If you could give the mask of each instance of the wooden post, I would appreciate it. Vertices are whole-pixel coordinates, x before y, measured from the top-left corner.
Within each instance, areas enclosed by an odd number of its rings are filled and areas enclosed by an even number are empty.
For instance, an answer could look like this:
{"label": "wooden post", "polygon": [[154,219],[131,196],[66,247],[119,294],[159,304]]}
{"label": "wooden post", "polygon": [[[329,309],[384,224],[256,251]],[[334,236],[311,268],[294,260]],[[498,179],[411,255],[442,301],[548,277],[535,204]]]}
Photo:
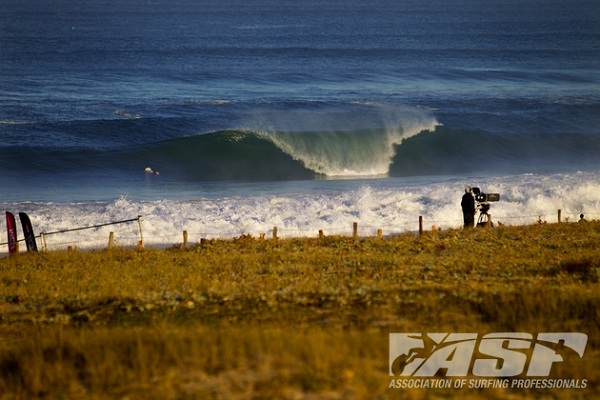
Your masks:
{"label": "wooden post", "polygon": [[432,236],[435,238],[437,234],[437,227],[436,225],[432,225]]}
{"label": "wooden post", "polygon": [[561,223],[561,209],[558,209],[558,223]]}
{"label": "wooden post", "polygon": [[324,234],[323,230],[319,230],[319,238],[322,238],[320,239],[324,238]]}
{"label": "wooden post", "polygon": [[186,249],[188,245],[188,234],[187,230],[184,230],[183,233],[183,249]]}
{"label": "wooden post", "polygon": [[359,223],[355,222],[353,224],[353,238],[356,239],[358,238],[358,224]]}
{"label": "wooden post", "polygon": [[48,251],[47,250],[47,247],[46,234],[47,233],[43,232],[40,234],[42,241],[42,247],[44,252]]}
{"label": "wooden post", "polygon": [[423,217],[421,216],[419,216],[419,235],[423,235]]}
{"label": "wooden post", "polygon": [[381,228],[377,230],[377,237],[378,239],[382,239],[383,235],[383,232]]}
{"label": "wooden post", "polygon": [[273,228],[273,239],[278,239],[278,229],[275,225]]}
{"label": "wooden post", "polygon": [[138,244],[138,249],[143,249],[144,247],[143,239],[142,222],[141,217],[142,219],[142,215],[138,215],[138,223],[140,236],[140,240]]}
{"label": "wooden post", "polygon": [[111,231],[109,234],[108,246],[108,250],[111,250],[113,246],[114,240],[114,232]]}

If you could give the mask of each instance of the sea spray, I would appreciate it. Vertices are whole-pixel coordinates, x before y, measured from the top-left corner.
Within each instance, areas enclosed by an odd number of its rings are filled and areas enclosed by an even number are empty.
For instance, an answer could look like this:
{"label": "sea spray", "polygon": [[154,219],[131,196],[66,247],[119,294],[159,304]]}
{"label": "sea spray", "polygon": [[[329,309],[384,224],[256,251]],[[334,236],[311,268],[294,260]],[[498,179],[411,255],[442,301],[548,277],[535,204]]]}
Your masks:
{"label": "sea spray", "polygon": [[257,118],[257,128],[260,136],[272,142],[283,151],[303,163],[305,167],[321,175],[332,177],[382,176],[387,174],[395,152],[395,146],[406,139],[428,130],[434,130],[438,123],[430,113],[421,108],[377,103],[354,103],[343,108],[333,105],[321,106],[319,110],[304,110],[280,112],[266,112]]}
{"label": "sea spray", "polygon": [[[360,236],[375,236],[378,228],[386,235],[417,231],[419,216],[423,216],[426,226],[435,225],[443,229],[461,228],[460,198],[466,185],[479,186],[484,192],[500,192],[500,201],[492,204],[490,213],[494,222],[509,225],[520,225],[557,222],[557,210],[561,209],[563,222],[576,222],[582,212],[587,219],[600,219],[600,203],[597,195],[600,191],[596,172],[580,172],[572,174],[525,174],[512,176],[459,178],[446,177],[414,178],[362,179],[327,181],[312,180],[283,183],[265,183],[260,185],[240,183],[220,184],[209,192],[206,188],[186,191],[187,198],[180,198],[183,192],[175,192],[163,199],[141,199],[134,196],[123,196],[114,200],[64,203],[53,202],[0,203],[3,209],[28,212],[36,234],[45,232],[90,226],[142,216],[145,245],[168,246],[182,242],[182,231],[187,230],[191,244],[203,238],[230,238],[246,235],[259,236],[262,232],[269,236],[276,225],[279,237],[315,237],[320,229],[327,235],[352,235],[353,223],[358,222]],[[63,249],[69,246],[84,248],[106,248],[110,230],[115,232],[116,245],[135,246],[139,238],[137,223],[114,226],[49,236],[47,240],[48,249]],[[247,196],[232,195],[246,189]],[[0,253],[7,253],[7,246],[0,246]]]}

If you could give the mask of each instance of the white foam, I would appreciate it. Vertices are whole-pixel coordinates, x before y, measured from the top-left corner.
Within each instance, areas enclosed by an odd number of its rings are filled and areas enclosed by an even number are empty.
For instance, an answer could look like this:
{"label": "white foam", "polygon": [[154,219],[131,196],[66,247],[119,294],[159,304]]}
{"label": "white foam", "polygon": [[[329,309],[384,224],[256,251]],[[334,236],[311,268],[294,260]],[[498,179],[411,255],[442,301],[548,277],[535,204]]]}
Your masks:
{"label": "white foam", "polygon": [[[534,174],[473,179],[465,178],[426,180],[381,179],[341,182],[306,181],[297,183],[299,188],[305,187],[305,192],[277,190],[276,185],[259,195],[218,197],[190,200],[164,200],[143,201],[123,197],[111,202],[89,202],[64,204],[27,202],[2,206],[13,212],[24,211],[29,214],[36,234],[89,226],[130,219],[142,215],[142,233],[146,245],[167,246],[182,242],[182,231],[187,229],[190,242],[196,242],[203,238],[231,238],[246,234],[257,237],[263,232],[269,237],[276,226],[280,237],[315,237],[320,229],[329,235],[351,235],[354,221],[359,224],[359,235],[374,236],[380,227],[388,235],[418,230],[418,216],[423,216],[426,230],[435,225],[443,229],[460,227],[463,221],[459,203],[465,185],[478,186],[486,193],[501,193],[501,200],[491,205],[490,213],[494,221],[510,225],[532,224],[539,220],[556,223],[558,210],[562,211],[562,220],[576,221],[580,213],[584,213],[587,219],[600,219],[600,186],[597,173],[583,173],[540,175]],[[114,231],[117,244],[134,247],[141,238],[137,222],[130,223],[68,233],[48,235],[46,239],[49,249],[63,249],[70,245],[82,248],[101,248],[107,245],[109,232]],[[7,252],[6,246],[0,246],[0,252]]]}
{"label": "white foam", "polygon": [[317,173],[332,177],[382,176],[387,174],[395,151],[395,146],[403,141],[424,131],[433,131],[438,124],[435,118],[426,110],[420,108],[376,103],[362,104],[349,115],[334,107],[326,108],[319,113],[298,111],[274,115],[270,114],[265,119],[269,122],[262,122],[258,128],[262,137],[270,141],[287,154],[303,163],[305,167]]}

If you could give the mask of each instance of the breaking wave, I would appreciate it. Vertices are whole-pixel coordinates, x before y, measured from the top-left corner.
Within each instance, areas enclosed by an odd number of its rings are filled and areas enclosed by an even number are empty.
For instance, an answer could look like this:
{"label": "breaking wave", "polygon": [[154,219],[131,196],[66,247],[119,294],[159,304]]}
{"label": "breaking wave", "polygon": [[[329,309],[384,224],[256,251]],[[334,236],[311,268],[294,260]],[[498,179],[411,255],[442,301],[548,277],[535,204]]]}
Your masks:
{"label": "breaking wave", "polygon": [[[61,147],[38,140],[32,146],[14,145],[7,138],[0,148],[0,169],[21,178],[26,170],[39,174],[75,173],[91,177],[113,171],[129,176],[141,173],[147,165],[173,180],[191,181],[263,181],[359,177],[443,175],[487,171],[511,173],[545,171],[554,166],[577,169],[590,164],[597,165],[600,158],[600,135],[587,133],[534,132],[529,134],[468,129],[444,126],[426,110],[415,107],[404,107],[368,103],[343,107],[318,106],[292,110],[261,110],[252,113],[253,118],[242,121],[246,128],[216,130],[206,133],[192,133],[194,121],[174,118],[128,119],[113,121],[74,121],[51,128],[62,133]],[[87,131],[87,136],[102,137],[101,145],[84,147],[70,137],[84,137]],[[14,135],[35,134],[35,127],[16,131]]]}

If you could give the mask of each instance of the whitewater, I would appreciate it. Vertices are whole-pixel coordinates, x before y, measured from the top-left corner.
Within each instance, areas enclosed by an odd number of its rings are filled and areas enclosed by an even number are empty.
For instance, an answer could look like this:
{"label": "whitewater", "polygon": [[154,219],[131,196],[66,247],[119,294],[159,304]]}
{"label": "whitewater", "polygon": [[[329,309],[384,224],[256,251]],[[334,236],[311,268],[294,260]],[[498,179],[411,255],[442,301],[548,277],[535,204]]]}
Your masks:
{"label": "whitewater", "polygon": [[[96,201],[59,203],[51,202],[18,202],[1,204],[8,210],[27,212],[31,218],[36,234],[97,225],[141,217],[143,239],[146,246],[168,247],[183,243],[183,231],[187,231],[190,243],[198,243],[204,238],[233,238],[245,235],[271,237],[276,226],[278,238],[317,237],[320,229],[327,235],[352,235],[354,223],[358,223],[359,236],[376,236],[378,229],[382,229],[384,235],[394,235],[417,231],[420,215],[428,231],[434,224],[438,229],[459,229],[462,225],[460,201],[465,185],[479,186],[486,193],[500,193],[501,201],[491,204],[490,212],[495,225],[519,225],[557,222],[559,209],[563,222],[577,222],[581,213],[588,219],[600,219],[600,202],[597,195],[600,190],[596,172],[577,172],[568,174],[525,174],[512,176],[399,178],[380,180],[303,181],[266,184],[244,196],[234,195],[242,190],[243,183],[230,183],[230,195],[214,194],[192,200],[176,199],[142,200],[126,195],[111,201]],[[123,224],[46,236],[46,245],[49,250],[65,249],[70,246],[81,248],[102,248],[107,247],[109,232],[114,232],[116,246],[135,247],[141,238],[137,221]],[[193,198],[197,193],[188,193]]]}

